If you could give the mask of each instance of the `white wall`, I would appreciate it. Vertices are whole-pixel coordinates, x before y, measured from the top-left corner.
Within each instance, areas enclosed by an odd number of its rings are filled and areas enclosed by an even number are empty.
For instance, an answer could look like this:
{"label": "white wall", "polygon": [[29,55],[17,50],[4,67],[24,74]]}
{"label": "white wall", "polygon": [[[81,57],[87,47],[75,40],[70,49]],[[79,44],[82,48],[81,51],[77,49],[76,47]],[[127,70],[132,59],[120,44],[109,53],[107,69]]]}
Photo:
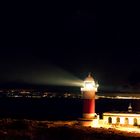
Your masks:
{"label": "white wall", "polygon": [[137,118],[137,124],[140,125],[140,116],[134,116],[136,115],[132,116],[128,116],[127,118],[126,113],[123,117],[121,113],[121,115],[120,117],[118,113],[115,117],[114,114],[110,115],[112,114],[106,115],[105,115],[105,117],[103,114],[103,118],[104,124],[108,124],[108,118],[111,117],[112,119],[112,124],[116,124],[117,122],[117,117],[121,118],[120,119],[120,123],[118,124],[125,124],[126,122],[126,120],[124,119],[128,118],[128,121],[129,125],[134,125],[134,118]]}

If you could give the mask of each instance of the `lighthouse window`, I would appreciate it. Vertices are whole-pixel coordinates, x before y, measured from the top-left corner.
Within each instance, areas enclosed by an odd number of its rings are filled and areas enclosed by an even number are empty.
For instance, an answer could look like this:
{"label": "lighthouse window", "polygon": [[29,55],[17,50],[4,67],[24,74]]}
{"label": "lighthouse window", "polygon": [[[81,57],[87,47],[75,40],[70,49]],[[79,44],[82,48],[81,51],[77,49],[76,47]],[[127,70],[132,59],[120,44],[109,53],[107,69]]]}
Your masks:
{"label": "lighthouse window", "polygon": [[108,119],[108,123],[111,124],[112,122],[112,118],[110,116]]}
{"label": "lighthouse window", "polygon": [[128,118],[125,118],[125,124],[128,125],[129,123],[129,122]]}
{"label": "lighthouse window", "polygon": [[121,118],[117,117],[116,122],[118,125],[120,123],[120,119]]}
{"label": "lighthouse window", "polygon": [[137,126],[137,118],[134,118],[134,126]]}

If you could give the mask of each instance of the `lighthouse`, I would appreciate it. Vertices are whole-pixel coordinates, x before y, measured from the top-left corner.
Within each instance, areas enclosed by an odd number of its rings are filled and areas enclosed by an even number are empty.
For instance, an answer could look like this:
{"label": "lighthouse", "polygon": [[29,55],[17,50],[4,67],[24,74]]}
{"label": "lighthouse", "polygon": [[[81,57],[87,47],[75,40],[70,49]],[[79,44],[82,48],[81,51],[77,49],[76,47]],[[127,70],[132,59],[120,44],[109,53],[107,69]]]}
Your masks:
{"label": "lighthouse", "polygon": [[90,120],[95,118],[96,117],[95,108],[95,94],[97,91],[99,85],[96,83],[90,73],[88,76],[84,81],[83,88],[82,86],[81,90],[83,94],[83,119]]}

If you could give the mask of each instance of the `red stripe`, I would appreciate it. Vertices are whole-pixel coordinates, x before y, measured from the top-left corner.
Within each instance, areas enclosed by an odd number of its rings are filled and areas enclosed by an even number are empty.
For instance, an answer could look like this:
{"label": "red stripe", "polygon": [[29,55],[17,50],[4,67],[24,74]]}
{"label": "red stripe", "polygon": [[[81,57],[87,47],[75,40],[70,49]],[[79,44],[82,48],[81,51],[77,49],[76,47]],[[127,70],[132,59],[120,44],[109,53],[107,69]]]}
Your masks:
{"label": "red stripe", "polygon": [[84,99],[83,112],[84,113],[95,113],[95,99]]}

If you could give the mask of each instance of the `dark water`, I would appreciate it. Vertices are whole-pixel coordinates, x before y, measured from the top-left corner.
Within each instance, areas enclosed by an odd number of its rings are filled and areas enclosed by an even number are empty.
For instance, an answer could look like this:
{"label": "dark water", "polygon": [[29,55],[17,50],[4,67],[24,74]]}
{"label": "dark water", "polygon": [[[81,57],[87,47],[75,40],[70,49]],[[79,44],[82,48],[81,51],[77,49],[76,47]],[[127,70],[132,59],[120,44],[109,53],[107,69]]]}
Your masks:
{"label": "dark water", "polygon": [[[54,99],[42,98],[38,99],[34,98],[0,98],[0,118],[14,118],[29,119],[48,120],[73,120],[82,117],[82,107],[83,103],[82,99],[64,99],[58,98],[60,99],[52,98]],[[128,106],[131,101],[132,106],[134,111],[140,111],[140,100],[117,99],[99,99],[97,100],[96,101],[96,113],[102,114],[101,113],[103,112],[110,111],[127,111]]]}

